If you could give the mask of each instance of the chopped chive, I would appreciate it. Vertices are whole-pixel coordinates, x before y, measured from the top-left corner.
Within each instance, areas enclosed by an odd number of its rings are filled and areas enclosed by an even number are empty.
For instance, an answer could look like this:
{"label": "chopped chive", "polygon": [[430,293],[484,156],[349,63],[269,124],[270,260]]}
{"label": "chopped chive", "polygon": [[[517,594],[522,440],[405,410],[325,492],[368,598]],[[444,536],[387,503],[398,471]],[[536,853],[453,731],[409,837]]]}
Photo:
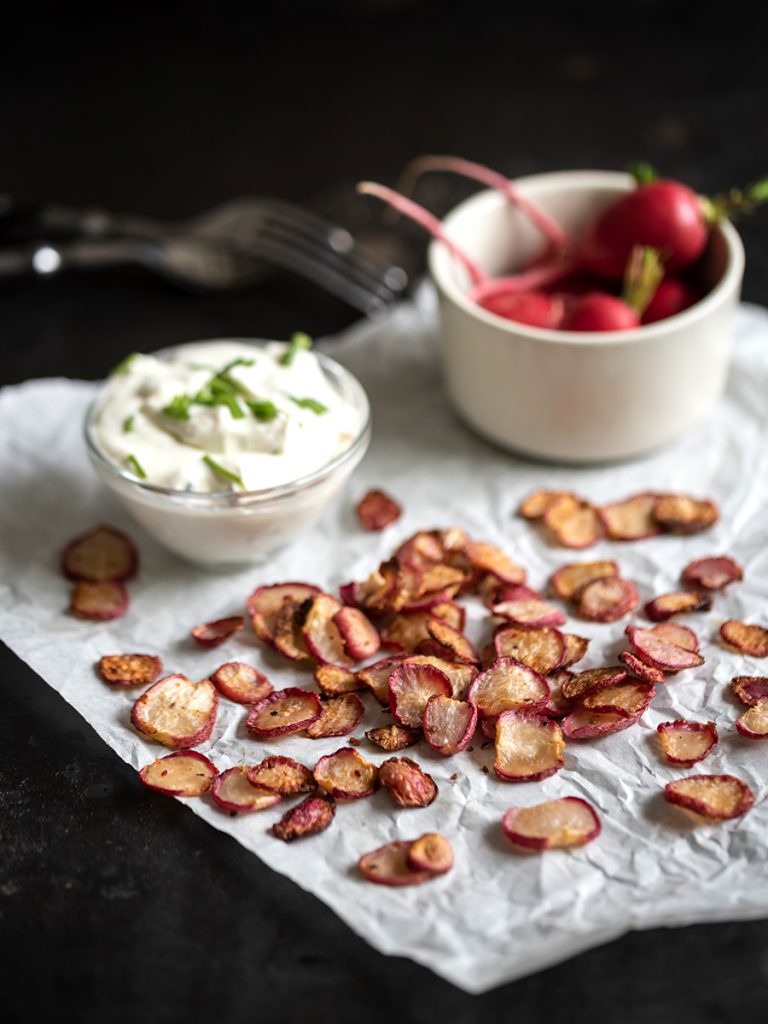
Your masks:
{"label": "chopped chive", "polygon": [[248,367],[254,365],[255,360],[247,358],[236,358],[226,365],[220,370],[218,375],[220,376],[228,374],[231,370],[238,366],[243,366]]}
{"label": "chopped chive", "polygon": [[146,472],[134,454],[129,454],[126,459],[126,461],[133,470],[137,477],[142,480],[146,480],[147,476]]}
{"label": "chopped chive", "polygon": [[310,410],[316,414],[320,415],[328,412],[328,408],[316,399],[310,397],[298,398],[293,396],[289,396],[292,402],[301,408]]}
{"label": "chopped chive", "polygon": [[206,454],[202,460],[213,472],[225,479],[236,484],[245,490],[244,483],[239,475],[227,469],[213,459],[210,455]]}
{"label": "chopped chive", "polygon": [[278,410],[275,404],[270,400],[253,400],[246,403],[256,419],[262,422],[269,422],[275,419],[278,414]]}
{"label": "chopped chive", "polygon": [[291,336],[288,350],[281,355],[278,362],[283,366],[290,367],[293,363],[296,355],[302,351],[308,351],[312,345],[312,340],[306,333],[300,332],[296,332]]}
{"label": "chopped chive", "polygon": [[123,432],[128,433],[134,431],[135,419],[134,415],[128,415],[123,422]]}
{"label": "chopped chive", "polygon": [[124,358],[120,363],[115,366],[111,372],[111,376],[125,374],[129,371],[132,362],[141,354],[137,352],[133,352]]}
{"label": "chopped chive", "polygon": [[164,414],[176,420],[187,420],[190,418],[189,409],[192,399],[189,395],[180,394],[175,396],[167,406],[163,410]]}

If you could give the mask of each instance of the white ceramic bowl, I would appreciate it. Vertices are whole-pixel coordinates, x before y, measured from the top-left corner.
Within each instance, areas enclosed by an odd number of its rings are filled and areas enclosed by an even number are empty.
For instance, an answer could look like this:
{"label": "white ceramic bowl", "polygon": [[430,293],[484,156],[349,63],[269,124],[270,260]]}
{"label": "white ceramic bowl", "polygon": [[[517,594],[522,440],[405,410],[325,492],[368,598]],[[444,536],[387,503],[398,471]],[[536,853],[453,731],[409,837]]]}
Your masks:
{"label": "white ceramic bowl", "polygon": [[[725,222],[715,229],[704,260],[710,291],[699,303],[667,320],[627,331],[581,333],[531,327],[500,318],[466,299],[467,274],[437,242],[430,247],[429,263],[439,296],[442,355],[449,394],[459,414],[475,430],[500,445],[534,457],[567,462],[600,462],[632,457],[666,444],[707,416],[721,395],[728,370],[734,310],[739,298],[744,265],[743,245],[733,226]],[[459,205],[443,222],[448,234],[494,276],[510,273],[528,263],[542,248],[541,234],[498,193],[485,190]],[[577,237],[603,207],[635,184],[628,174],[594,171],[568,171],[519,178],[515,184]]]}
{"label": "white ceramic bowl", "polygon": [[[155,539],[185,560],[211,568],[225,568],[261,562],[306,531],[317,521],[330,501],[337,495],[368,449],[371,433],[370,408],[366,393],[355,377],[328,356],[315,351],[322,369],[331,384],[358,412],[360,428],[350,446],[328,463],[309,475],[282,485],[254,491],[215,493],[190,492],[170,489],[141,481],[108,458],[98,447],[93,430],[101,397],[97,396],[86,415],[85,435],[88,454],[97,473],[131,514]],[[262,341],[240,338],[231,340],[257,345]],[[163,350],[154,354],[160,357],[173,350]]]}

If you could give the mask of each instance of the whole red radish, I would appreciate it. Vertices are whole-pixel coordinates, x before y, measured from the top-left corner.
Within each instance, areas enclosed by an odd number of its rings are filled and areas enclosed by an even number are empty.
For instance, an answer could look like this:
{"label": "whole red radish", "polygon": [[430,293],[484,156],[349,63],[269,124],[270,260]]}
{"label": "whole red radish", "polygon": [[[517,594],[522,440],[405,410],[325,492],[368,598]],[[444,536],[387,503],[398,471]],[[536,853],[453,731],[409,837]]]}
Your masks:
{"label": "whole red radish", "polygon": [[564,304],[561,298],[537,290],[515,294],[510,292],[493,294],[479,302],[480,306],[490,312],[505,319],[532,326],[546,328],[556,328],[560,326],[564,312]]}
{"label": "whole red radish", "polygon": [[640,320],[637,312],[621,299],[603,292],[594,291],[573,299],[566,307],[566,311],[560,326],[562,330],[579,331],[614,331],[631,329],[639,326]]}
{"label": "whole red radish", "polygon": [[681,312],[691,306],[702,297],[699,290],[687,283],[674,278],[666,278],[659,285],[656,292],[642,316],[642,324],[648,324],[662,320]]}

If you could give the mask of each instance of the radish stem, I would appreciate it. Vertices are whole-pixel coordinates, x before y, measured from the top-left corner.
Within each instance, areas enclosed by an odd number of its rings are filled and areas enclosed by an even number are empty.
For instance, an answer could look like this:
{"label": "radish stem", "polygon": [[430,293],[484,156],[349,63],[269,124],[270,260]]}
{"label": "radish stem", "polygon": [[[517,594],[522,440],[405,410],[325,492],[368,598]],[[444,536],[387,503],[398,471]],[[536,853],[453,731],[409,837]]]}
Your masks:
{"label": "radish stem", "polygon": [[660,283],[664,276],[664,268],[657,250],[649,246],[635,246],[632,250],[628,259],[622,298],[633,309],[642,317],[653,299]]}
{"label": "radish stem", "polygon": [[552,285],[581,268],[581,262],[576,259],[564,259],[560,258],[531,268],[518,274],[495,279],[487,279],[474,287],[466,296],[472,301],[481,303],[496,295],[533,291]]}

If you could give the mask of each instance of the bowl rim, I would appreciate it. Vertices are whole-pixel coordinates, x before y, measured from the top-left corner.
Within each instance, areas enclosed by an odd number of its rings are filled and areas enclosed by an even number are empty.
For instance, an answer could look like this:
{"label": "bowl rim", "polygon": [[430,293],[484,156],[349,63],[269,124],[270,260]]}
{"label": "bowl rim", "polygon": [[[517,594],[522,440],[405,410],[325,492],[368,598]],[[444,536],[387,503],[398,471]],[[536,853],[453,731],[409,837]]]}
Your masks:
{"label": "bowl rim", "polygon": [[[545,342],[580,346],[610,343],[635,344],[661,337],[679,328],[694,325],[722,302],[732,288],[736,287],[744,272],[745,258],[742,240],[731,222],[724,218],[714,227],[724,238],[727,251],[727,262],[722,276],[708,294],[687,309],[655,323],[620,331],[580,332],[530,326],[506,319],[488,311],[468,299],[455,279],[451,257],[436,240],[430,244],[428,258],[430,274],[437,288],[450,301],[476,320],[512,338],[528,338]],[[547,172],[511,179],[516,187],[534,189],[539,195],[574,188],[585,190],[602,188],[621,193],[629,190],[636,181],[629,173],[586,169]],[[456,220],[489,206],[501,208],[507,201],[496,190],[484,189],[456,205],[441,221],[449,235]]]}
{"label": "bowl rim", "polygon": [[[355,458],[362,448],[364,453],[370,439],[372,418],[370,401],[363,386],[354,374],[334,359],[321,351],[313,350],[323,370],[331,379],[333,385],[351,391],[351,399],[361,415],[361,425],[356,435],[347,447],[328,462],[309,473],[280,485],[254,490],[228,491],[194,491],[167,487],[142,480],[110,459],[99,447],[94,436],[95,420],[108,378],[101,382],[98,393],[89,404],[83,423],[84,440],[90,457],[116,481],[121,481],[150,496],[169,499],[174,503],[191,504],[199,507],[218,505],[228,508],[277,500],[305,490],[321,482]],[[225,337],[209,339],[199,339],[161,348],[147,354],[157,357],[166,357],[179,349],[198,344],[210,344],[218,342],[234,342],[261,347],[275,340],[266,338]]]}

